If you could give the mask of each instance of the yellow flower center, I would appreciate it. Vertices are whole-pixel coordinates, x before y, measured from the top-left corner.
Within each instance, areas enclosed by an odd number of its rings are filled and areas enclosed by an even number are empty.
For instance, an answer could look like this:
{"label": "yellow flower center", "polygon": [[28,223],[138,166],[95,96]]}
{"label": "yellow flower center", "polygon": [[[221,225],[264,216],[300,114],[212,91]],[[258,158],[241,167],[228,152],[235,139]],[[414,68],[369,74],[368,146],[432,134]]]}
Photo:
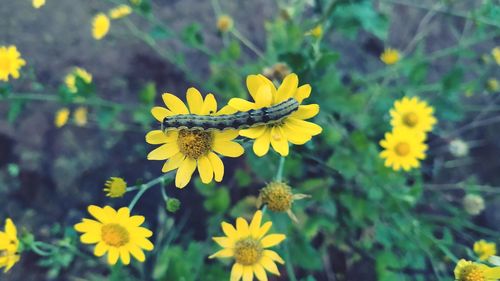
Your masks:
{"label": "yellow flower center", "polygon": [[116,247],[120,247],[128,243],[130,239],[130,236],[128,230],[124,227],[118,224],[110,223],[102,226],[101,231],[101,237],[104,242],[110,246]]}
{"label": "yellow flower center", "polygon": [[260,242],[252,238],[246,238],[236,242],[234,252],[235,259],[237,263],[241,264],[246,266],[255,264],[259,261],[262,256],[263,249]]}
{"label": "yellow flower center", "polygon": [[404,142],[400,142],[395,146],[394,150],[397,155],[401,156],[405,156],[409,154],[410,152],[410,146],[408,143]]}
{"label": "yellow flower center", "polygon": [[413,127],[417,125],[419,120],[417,119],[419,119],[417,114],[413,112],[408,112],[410,113],[406,113],[403,117],[403,123],[408,126],[411,127]]}
{"label": "yellow flower center", "polygon": [[212,134],[213,133],[199,130],[188,130],[184,129],[179,132],[178,141],[180,152],[190,158],[197,159],[211,151],[213,138]]}
{"label": "yellow flower center", "polygon": [[290,186],[284,183],[280,182],[272,182],[262,189],[261,188],[260,195],[263,203],[268,205],[267,206],[271,211],[278,212],[282,212],[287,211],[291,208],[293,201],[293,195]]}
{"label": "yellow flower center", "polygon": [[485,281],[487,280],[484,275],[484,271],[482,269],[475,265],[468,265],[463,268],[460,275],[459,281]]}

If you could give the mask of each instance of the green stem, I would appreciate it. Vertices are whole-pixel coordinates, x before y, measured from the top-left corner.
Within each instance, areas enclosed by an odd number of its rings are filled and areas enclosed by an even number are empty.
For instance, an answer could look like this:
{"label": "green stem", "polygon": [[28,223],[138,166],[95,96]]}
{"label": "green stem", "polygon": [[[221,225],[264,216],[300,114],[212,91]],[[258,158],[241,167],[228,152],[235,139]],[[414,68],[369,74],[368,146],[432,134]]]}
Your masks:
{"label": "green stem", "polygon": [[287,241],[285,241],[284,246],[284,255],[286,263],[285,264],[289,280],[293,281],[297,281],[297,276],[296,278],[295,274],[291,260],[291,258]]}
{"label": "green stem", "polygon": [[131,212],[135,206],[140,198],[144,195],[144,193],[152,187],[163,182],[169,177],[171,177],[171,176],[170,172],[169,174],[162,175],[144,184],[139,185],[130,187],[131,189],[134,188],[138,187],[139,189],[138,193],[136,194],[130,203],[128,207]]}
{"label": "green stem", "polygon": [[280,157],[280,160],[276,176],[276,181],[278,182],[282,181],[283,175],[284,165],[286,157]]}

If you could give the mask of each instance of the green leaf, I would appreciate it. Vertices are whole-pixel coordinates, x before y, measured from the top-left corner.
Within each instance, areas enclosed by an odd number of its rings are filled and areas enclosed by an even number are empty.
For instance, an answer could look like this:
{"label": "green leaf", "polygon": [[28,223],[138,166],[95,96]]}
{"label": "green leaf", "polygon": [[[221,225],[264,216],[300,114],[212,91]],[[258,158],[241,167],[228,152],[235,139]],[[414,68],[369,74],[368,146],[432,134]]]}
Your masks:
{"label": "green leaf", "polygon": [[186,44],[192,47],[199,47],[203,45],[204,41],[201,30],[202,30],[201,25],[197,23],[193,23],[184,28],[181,34],[181,38],[183,39]]}
{"label": "green leaf", "polygon": [[225,212],[228,208],[230,204],[230,197],[227,188],[223,187],[218,187],[211,196],[206,199],[204,203],[204,206],[207,211],[215,213],[221,213]]}
{"label": "green leaf", "polygon": [[146,105],[150,105],[153,104],[157,93],[156,87],[154,82],[149,82],[140,90],[139,95],[139,99],[142,103]]}
{"label": "green leaf", "polygon": [[9,123],[14,123],[17,119],[21,113],[24,105],[24,102],[22,101],[12,101],[8,109],[7,115],[7,119]]}
{"label": "green leaf", "polygon": [[157,25],[153,27],[149,33],[152,38],[159,41],[160,40],[166,40],[174,37],[174,33],[169,29],[163,26]]}

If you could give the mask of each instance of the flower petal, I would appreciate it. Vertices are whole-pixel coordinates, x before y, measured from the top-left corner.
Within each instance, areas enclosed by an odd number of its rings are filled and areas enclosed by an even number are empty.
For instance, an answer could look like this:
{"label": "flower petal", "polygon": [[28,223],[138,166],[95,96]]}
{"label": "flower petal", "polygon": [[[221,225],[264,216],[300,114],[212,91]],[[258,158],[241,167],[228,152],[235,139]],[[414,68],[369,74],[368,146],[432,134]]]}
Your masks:
{"label": "flower petal", "polygon": [[130,252],[125,247],[121,247],[119,251],[120,255],[120,258],[123,264],[126,265],[130,264]]}
{"label": "flower petal", "polygon": [[249,236],[250,232],[249,231],[249,227],[248,222],[244,219],[240,217],[238,217],[236,221],[236,228],[239,236],[241,237],[245,237]]}
{"label": "flower petal", "polygon": [[263,256],[260,261],[260,264],[268,271],[278,276],[280,275],[279,271],[276,265],[271,258],[267,257],[268,256]]}
{"label": "flower petal", "polygon": [[188,108],[186,106],[183,101],[176,96],[172,94],[168,93],[163,93],[162,98],[167,108],[175,114],[189,114]]}
{"label": "flower petal", "polygon": [[212,239],[219,245],[224,248],[233,248],[234,246],[234,240],[233,240],[228,237],[213,237]]}
{"label": "flower petal", "polygon": [[221,141],[229,141],[234,139],[239,136],[239,131],[237,130],[226,130],[224,131],[215,133],[214,136],[214,142]]}
{"label": "flower petal", "polygon": [[228,105],[236,109],[236,110],[245,112],[256,108],[256,104],[246,100],[239,98],[233,98],[229,100]]}
{"label": "flower petal", "polygon": [[231,273],[230,281],[239,281],[241,278],[243,274],[243,267],[241,264],[237,263],[235,263],[232,268]]}
{"label": "flower petal", "polygon": [[241,156],[244,152],[244,148],[238,143],[231,141],[215,141],[212,148],[214,151],[224,156],[229,157],[237,157]]}
{"label": "flower petal", "polygon": [[267,275],[262,265],[258,264],[253,265],[253,270],[255,274],[255,275],[259,281],[268,281]]}
{"label": "flower petal", "polygon": [[139,261],[142,262],[146,261],[145,260],[145,255],[143,251],[138,246],[134,245],[130,245],[129,248],[130,254]]}
{"label": "flower petal", "polygon": [[215,114],[217,110],[217,103],[215,98],[213,94],[210,93],[206,95],[201,112],[202,112],[203,115]]}
{"label": "flower petal", "polygon": [[103,209],[99,207],[94,205],[90,205],[89,207],[88,205],[88,212],[99,221],[103,223],[105,223],[109,221],[109,220],[106,216],[106,214]]}
{"label": "flower petal", "polygon": [[262,247],[266,248],[274,246],[280,243],[287,238],[286,237],[284,234],[271,234],[266,236],[261,240]]}
{"label": "flower petal", "polygon": [[117,248],[113,247],[111,247],[108,252],[108,256],[107,258],[108,264],[113,265],[117,263],[119,256],[119,250]]}
{"label": "flower petal", "polygon": [[284,264],[285,262],[275,251],[269,250],[264,250],[263,253],[263,255],[268,257],[272,259],[274,261],[279,263]]}
{"label": "flower petal", "polygon": [[257,94],[257,93],[260,87],[260,86],[264,84],[264,81],[257,75],[248,75],[246,79],[246,85],[248,90],[255,102]]}
{"label": "flower petal", "polygon": [[184,160],[186,157],[185,155],[179,152],[166,161],[162,168],[162,172],[165,173],[172,170],[177,169]]}
{"label": "flower petal", "polygon": [[285,157],[288,155],[289,151],[289,145],[286,137],[282,132],[281,128],[278,126],[273,126],[271,130],[271,139],[270,137],[272,148],[282,156]]}
{"label": "flower petal", "polygon": [[272,104],[273,100],[273,96],[271,92],[271,89],[269,85],[262,85],[259,89],[257,93],[255,103],[257,107],[257,108],[261,108],[268,107]]}
{"label": "flower petal", "polygon": [[243,269],[243,281],[253,281],[253,270],[252,266],[244,266]]}
{"label": "flower petal", "polygon": [[147,143],[152,144],[159,144],[166,143],[169,139],[165,133],[163,131],[159,130],[154,130],[149,132],[148,132],[145,138]]}
{"label": "flower petal", "polygon": [[282,131],[290,143],[298,145],[302,145],[311,140],[311,135],[297,131],[297,127],[291,126],[286,122],[282,125]]}
{"label": "flower petal", "polygon": [[259,137],[265,132],[268,127],[266,125],[262,125],[260,126],[254,127],[247,129],[241,130],[239,133],[240,135],[248,138],[255,139]]}
{"label": "flower petal", "polygon": [[212,165],[212,167],[214,171],[214,177],[216,182],[221,182],[223,178],[224,174],[224,165],[221,159],[215,153],[211,152],[208,153],[208,158],[210,161]]}
{"label": "flower petal", "polygon": [[302,103],[302,101],[310,96],[311,91],[311,87],[309,84],[305,84],[305,85],[300,86],[297,90],[294,97],[299,103]]}
{"label": "flower petal", "polygon": [[267,129],[263,134],[254,141],[253,148],[254,153],[258,156],[261,157],[267,154],[269,150],[271,139],[271,130]]}
{"label": "flower petal", "polygon": [[109,249],[109,247],[105,242],[101,241],[95,246],[94,253],[94,255],[98,257],[100,257],[104,255]]}
{"label": "flower petal", "polygon": [[226,222],[222,222],[221,225],[221,227],[226,236],[231,239],[234,240],[237,238],[238,234],[236,230],[233,225],[230,224]]}
{"label": "flower petal", "polygon": [[261,228],[260,227],[259,233],[257,238],[259,239],[265,236],[268,231],[269,231],[272,226],[272,222],[271,221],[267,221],[269,222],[264,223]]}
{"label": "flower petal", "polygon": [[290,117],[288,117],[284,122],[296,130],[294,131],[301,132],[312,135],[317,135],[321,133],[322,132],[322,128],[318,125],[314,123],[294,118]]}
{"label": "flower petal", "polygon": [[256,238],[258,237],[260,231],[260,227],[262,219],[262,210],[261,212],[260,210],[256,212],[253,217],[249,227],[251,235]]}
{"label": "flower petal", "polygon": [[233,257],[234,255],[234,250],[230,248],[226,248],[221,250],[208,257],[211,259],[214,258],[224,258]]}
{"label": "flower petal", "polygon": [[274,102],[278,103],[292,97],[297,90],[299,79],[298,81],[298,76],[294,73],[287,75],[278,89],[276,94],[277,100]]}
{"label": "flower petal", "polygon": [[197,166],[196,160],[192,159],[193,158],[186,157],[182,162],[180,165],[176,175],[175,182],[176,187],[180,188],[184,188],[189,182]]}
{"label": "flower petal", "polygon": [[148,154],[147,157],[148,160],[164,160],[170,158],[178,153],[179,153],[179,146],[175,143],[166,143],[155,149]]}
{"label": "flower petal", "polygon": [[300,105],[297,111],[293,112],[290,116],[291,117],[304,120],[307,119],[311,118],[315,116],[319,113],[319,105],[317,104],[310,104],[308,105]]}
{"label": "flower petal", "polygon": [[192,87],[187,90],[186,97],[190,112],[193,114],[201,114],[202,110],[203,103],[203,99],[201,94],[196,88]]}
{"label": "flower petal", "polygon": [[198,159],[198,163],[197,165],[199,174],[201,179],[203,183],[207,184],[211,182],[213,178],[214,174],[211,162],[210,161],[207,156],[202,156]]}
{"label": "flower petal", "polygon": [[163,122],[164,118],[170,116],[175,115],[171,111],[166,108],[157,106],[151,109],[151,113],[156,120],[160,122]]}

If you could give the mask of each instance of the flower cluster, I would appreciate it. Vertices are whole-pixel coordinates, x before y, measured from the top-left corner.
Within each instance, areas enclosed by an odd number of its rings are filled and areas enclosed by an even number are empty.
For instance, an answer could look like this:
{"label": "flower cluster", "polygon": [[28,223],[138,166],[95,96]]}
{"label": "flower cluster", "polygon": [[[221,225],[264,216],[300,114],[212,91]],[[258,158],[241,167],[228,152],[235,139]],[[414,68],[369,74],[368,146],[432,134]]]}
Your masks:
{"label": "flower cluster", "polygon": [[102,13],[102,12],[95,15],[92,21],[92,34],[95,40],[100,40],[106,36],[109,31],[111,24],[111,19],[115,20],[123,18],[131,14],[133,9],[127,5],[120,5],[108,11],[108,14]]}
{"label": "flower cluster", "polygon": [[433,115],[434,109],[425,102],[416,97],[409,98],[405,97],[395,102],[394,108],[390,110],[391,119],[392,131],[385,134],[385,139],[380,141],[380,145],[385,149],[380,154],[381,158],[385,159],[385,166],[390,167],[396,171],[403,169],[407,171],[413,168],[417,168],[421,165],[419,161],[425,159],[426,155],[427,145],[424,143],[427,137],[427,132],[430,132],[437,121]]}
{"label": "flower cluster", "polygon": [[177,169],[175,184],[178,188],[184,188],[189,182],[193,173],[197,168],[203,183],[210,183],[214,178],[217,183],[223,180],[224,166],[220,156],[231,157],[240,157],[244,152],[244,148],[234,140],[240,135],[255,140],[253,144],[253,150],[257,156],[261,157],[267,154],[271,147],[282,156],[287,156],[289,152],[289,143],[301,145],[309,141],[312,137],[321,133],[322,128],[313,122],[304,121],[317,115],[320,107],[316,104],[303,105],[302,102],[311,94],[311,88],[308,84],[298,87],[298,76],[293,73],[285,77],[278,90],[269,79],[262,75],[251,75],[247,77],[247,86],[254,103],[237,97],[232,99],[218,112],[216,100],[212,94],[208,94],[204,99],[199,91],[192,87],[186,92],[187,105],[174,95],[166,92],[162,97],[166,107],[154,107],[151,112],[155,119],[161,123],[166,117],[185,114],[208,115],[225,115],[234,113],[238,111],[245,112],[272,106],[280,103],[290,98],[294,98],[300,104],[296,111],[276,122],[261,124],[242,130],[233,129],[223,130],[200,130],[178,129],[165,131],[161,130],[153,130],[146,135],[146,141],[151,144],[162,144],[147,155],[149,160],[167,160],[161,169],[164,173]]}

